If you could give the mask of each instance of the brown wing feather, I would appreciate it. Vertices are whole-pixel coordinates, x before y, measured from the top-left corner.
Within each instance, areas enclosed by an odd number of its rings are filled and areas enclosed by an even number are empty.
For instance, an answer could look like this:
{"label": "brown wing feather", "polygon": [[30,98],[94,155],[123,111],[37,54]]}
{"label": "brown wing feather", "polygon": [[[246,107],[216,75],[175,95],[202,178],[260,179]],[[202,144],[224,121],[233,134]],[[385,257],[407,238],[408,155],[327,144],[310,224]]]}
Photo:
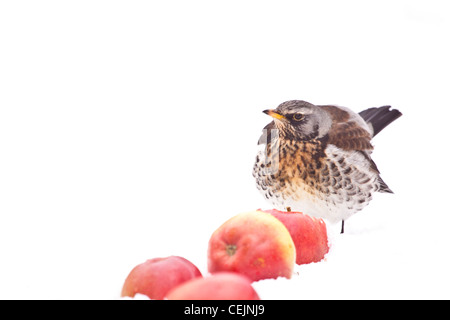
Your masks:
{"label": "brown wing feather", "polygon": [[342,149],[347,151],[354,150],[360,151],[365,150],[372,150],[373,148],[372,144],[370,143],[371,137],[370,133],[364,129],[359,126],[356,122],[350,121],[351,122],[334,123],[332,127],[329,132],[329,138],[328,143],[332,144]]}
{"label": "brown wing feather", "polygon": [[350,116],[348,112],[336,106],[330,105],[321,105],[319,107],[327,111],[330,115],[333,121],[333,123],[336,123],[345,122],[349,120]]}
{"label": "brown wing feather", "polygon": [[372,138],[370,133],[355,122],[350,120],[350,114],[345,110],[336,106],[329,105],[319,106],[326,110],[330,115],[332,119],[332,126],[328,134],[329,138],[328,143],[332,144],[346,151],[354,150],[361,151],[374,149],[370,142],[371,138]]}
{"label": "brown wing feather", "polygon": [[348,112],[336,106],[320,106],[329,113],[332,119],[332,126],[328,134],[328,143],[347,151],[356,151],[361,153],[367,160],[370,164],[370,169],[378,174],[379,192],[392,193],[392,191],[382,179],[379,175],[379,171],[374,161],[371,159],[370,154],[373,147],[371,143],[370,143],[372,136],[369,132],[360,126],[354,121],[350,121],[350,116]]}

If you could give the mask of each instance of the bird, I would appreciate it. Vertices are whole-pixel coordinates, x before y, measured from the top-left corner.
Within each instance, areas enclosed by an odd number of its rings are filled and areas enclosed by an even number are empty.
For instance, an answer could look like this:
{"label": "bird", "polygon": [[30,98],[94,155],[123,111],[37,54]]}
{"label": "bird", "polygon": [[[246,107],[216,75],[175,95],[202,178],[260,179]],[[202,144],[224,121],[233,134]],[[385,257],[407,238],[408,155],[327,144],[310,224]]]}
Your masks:
{"label": "bird", "polygon": [[315,217],[323,218],[333,223],[341,222],[341,233],[344,233],[344,223],[348,218],[368,205],[374,192],[394,193],[381,178],[379,169],[371,157],[374,148],[371,141],[383,129],[402,115],[400,111],[387,106],[371,108],[357,113],[346,107],[334,105],[317,105],[301,100],[291,100],[282,103],[274,109],[269,109],[262,111],[274,119],[264,127],[263,132],[258,141],[259,149],[253,169],[253,175],[256,180],[256,186],[263,196],[273,204],[276,209],[290,211],[299,211]]}

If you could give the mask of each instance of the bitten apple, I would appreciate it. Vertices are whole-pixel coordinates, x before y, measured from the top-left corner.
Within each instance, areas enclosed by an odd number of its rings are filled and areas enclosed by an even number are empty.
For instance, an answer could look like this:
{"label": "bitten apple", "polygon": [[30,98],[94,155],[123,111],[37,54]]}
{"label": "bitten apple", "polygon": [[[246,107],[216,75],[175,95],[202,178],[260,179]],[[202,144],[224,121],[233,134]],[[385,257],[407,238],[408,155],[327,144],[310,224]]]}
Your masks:
{"label": "bitten apple", "polygon": [[126,296],[133,297],[138,293],[146,295],[151,299],[163,299],[169,290],[187,281],[197,277],[203,277],[196,266],[186,259],[178,256],[170,256],[163,258],[154,258],[136,266],[129,274],[124,283],[121,295],[122,297]]}
{"label": "bitten apple", "polygon": [[197,278],[186,282],[172,289],[167,295],[167,299],[172,300],[259,300],[259,296],[251,285],[251,281],[246,277],[237,273],[227,272],[219,272],[208,277],[202,278]]}
{"label": "bitten apple", "polygon": [[292,239],[286,227],[277,219],[270,214],[260,211],[253,211],[236,215],[227,221],[216,230],[212,235],[209,242],[208,251],[208,270],[212,273],[222,271],[228,271],[240,273],[246,276],[253,281],[264,279],[282,277],[291,278],[295,261],[295,247]]}
{"label": "bitten apple", "polygon": [[289,231],[294,242],[296,250],[296,262],[298,265],[321,261],[329,250],[326,225],[322,219],[314,218],[300,212],[286,212],[273,209],[271,210],[263,210],[263,211],[271,214],[283,223]]}

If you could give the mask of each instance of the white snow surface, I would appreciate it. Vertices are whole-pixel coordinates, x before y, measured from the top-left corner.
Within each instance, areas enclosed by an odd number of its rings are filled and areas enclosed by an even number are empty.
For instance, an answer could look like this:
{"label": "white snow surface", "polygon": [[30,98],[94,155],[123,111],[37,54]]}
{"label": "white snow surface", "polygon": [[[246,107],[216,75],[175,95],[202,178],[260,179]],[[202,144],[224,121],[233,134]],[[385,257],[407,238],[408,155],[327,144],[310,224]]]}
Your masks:
{"label": "white snow surface", "polygon": [[390,104],[404,114],[375,138],[373,157],[385,181],[396,194],[376,194],[371,204],[346,222],[346,234],[339,235],[339,224],[327,224],[331,248],[324,261],[296,267],[292,279],[261,280],[253,285],[263,299],[449,299],[450,282],[448,181],[449,58],[447,5],[446,1],[379,1],[369,4],[359,1],[244,1],[191,1],[79,1],[75,2],[45,1],[0,2],[0,299],[118,299],[124,280],[134,266],[153,257],[180,255],[195,263],[206,276],[208,239],[216,228],[235,214],[260,208],[270,208],[256,189],[251,173],[261,129],[271,120],[261,112],[289,99],[301,99],[317,104],[340,104],[355,111]]}

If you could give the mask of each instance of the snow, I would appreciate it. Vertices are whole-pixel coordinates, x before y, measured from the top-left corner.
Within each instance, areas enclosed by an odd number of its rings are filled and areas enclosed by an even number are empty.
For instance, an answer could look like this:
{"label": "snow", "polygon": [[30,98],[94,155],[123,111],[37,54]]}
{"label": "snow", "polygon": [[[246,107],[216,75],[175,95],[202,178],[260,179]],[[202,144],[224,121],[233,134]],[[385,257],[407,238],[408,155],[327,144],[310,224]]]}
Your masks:
{"label": "snow", "polygon": [[379,1],[369,4],[358,1],[293,2],[231,1],[221,4],[205,1],[177,1],[157,2],[79,1],[71,4],[54,1],[0,3],[0,299],[117,299],[126,276],[136,264],[158,256],[180,255],[190,260],[206,275],[206,248],[211,233],[232,215],[269,206],[257,191],[251,173],[260,133],[269,120],[261,111],[295,98],[318,104],[333,103],[357,110],[390,104],[405,114],[375,138],[374,158],[384,180],[396,194],[376,194],[370,206],[346,221],[346,234],[339,235],[339,224],[327,224],[331,248],[324,261],[297,267],[293,279],[261,280],[253,285],[263,299],[417,299],[448,299],[450,279],[448,186],[449,174],[447,167],[449,45],[445,1]]}

